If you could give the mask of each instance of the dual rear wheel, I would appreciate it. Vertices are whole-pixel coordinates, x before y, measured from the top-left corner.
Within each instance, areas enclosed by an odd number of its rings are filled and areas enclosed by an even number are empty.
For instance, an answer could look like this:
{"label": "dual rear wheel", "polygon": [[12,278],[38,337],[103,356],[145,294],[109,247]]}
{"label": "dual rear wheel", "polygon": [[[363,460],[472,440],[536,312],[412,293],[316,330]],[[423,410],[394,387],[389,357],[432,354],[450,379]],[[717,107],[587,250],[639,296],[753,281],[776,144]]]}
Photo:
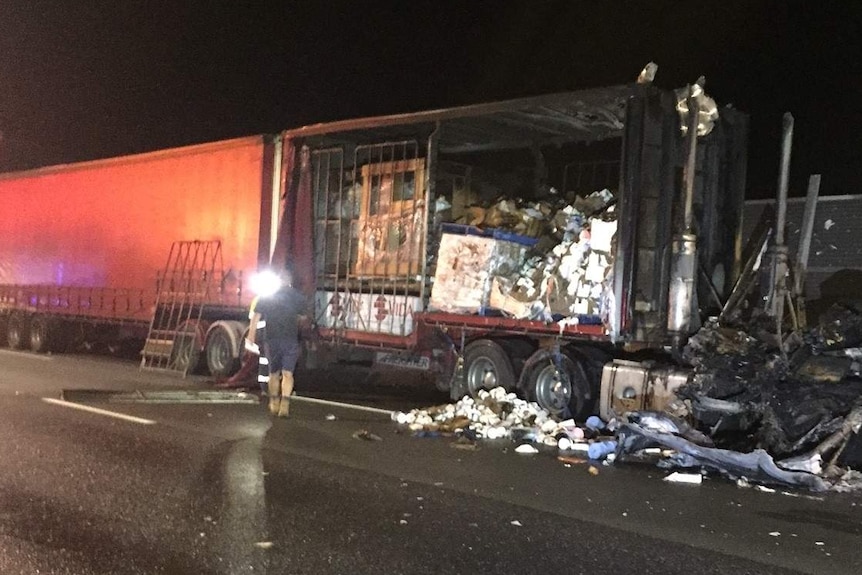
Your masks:
{"label": "dual rear wheel", "polygon": [[[463,359],[463,380],[458,389],[453,389],[453,399],[467,393],[475,398],[480,390],[498,387],[513,391],[517,386],[527,398],[557,417],[570,417],[581,421],[593,412],[597,391],[596,370],[591,369],[591,356],[572,348],[557,352],[551,349],[540,349],[536,352],[529,343],[521,340],[501,341],[482,339],[470,343],[465,349]],[[520,378],[516,374],[516,367],[520,372]]]}
{"label": "dual rear wheel", "polygon": [[39,315],[33,315],[28,318],[25,314],[14,313],[8,317],[6,324],[6,342],[11,349],[19,350],[25,348],[37,353],[46,353],[53,350],[59,325],[47,317]]}
{"label": "dual rear wheel", "polygon": [[175,370],[191,374],[200,372],[205,365],[210,374],[217,379],[224,379],[235,373],[239,366],[242,339],[245,326],[239,321],[217,321],[211,325],[205,321],[191,320],[179,327],[172,351],[171,362]]}
{"label": "dual rear wheel", "polygon": [[538,350],[526,363],[521,378],[521,384],[526,396],[556,417],[571,418],[581,421],[592,413],[594,401],[593,386],[588,378],[580,358],[568,351]]}

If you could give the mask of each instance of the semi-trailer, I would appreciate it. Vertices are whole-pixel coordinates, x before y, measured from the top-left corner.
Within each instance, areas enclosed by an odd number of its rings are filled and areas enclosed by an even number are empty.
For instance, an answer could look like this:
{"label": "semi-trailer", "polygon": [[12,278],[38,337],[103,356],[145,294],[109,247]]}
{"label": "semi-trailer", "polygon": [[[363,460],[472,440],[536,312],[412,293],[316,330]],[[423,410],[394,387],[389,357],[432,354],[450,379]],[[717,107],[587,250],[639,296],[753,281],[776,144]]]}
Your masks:
{"label": "semi-trailer", "polygon": [[[250,278],[259,268],[291,265],[297,286],[313,301],[313,321],[303,339],[305,367],[345,360],[419,372],[454,397],[499,385],[520,392],[556,414],[585,415],[594,410],[604,367],[610,360],[672,355],[706,313],[719,306],[739,272],[748,118],[731,107],[686,115],[699,104],[691,91],[664,90],[650,84],[631,84],[429,111],[318,124],[263,136],[0,176],[0,201],[6,222],[0,240],[0,308],[9,345],[43,351],[60,342],[98,335],[110,339],[133,330],[142,342],[142,364],[188,371],[203,357],[210,372],[223,377],[238,368],[247,321]],[[595,258],[590,294],[568,293],[551,302],[548,277],[573,287],[585,270],[560,268],[561,246],[588,245],[590,227],[613,221],[613,233]],[[555,212],[582,215],[581,235],[573,238],[550,224]],[[538,226],[510,226],[512,214],[488,217],[494,206],[515,206],[540,222]],[[596,212],[564,210],[570,199],[602,197]],[[531,261],[542,285],[531,287],[517,280]],[[700,119],[712,124],[710,132],[694,140],[686,135],[698,130]]]}

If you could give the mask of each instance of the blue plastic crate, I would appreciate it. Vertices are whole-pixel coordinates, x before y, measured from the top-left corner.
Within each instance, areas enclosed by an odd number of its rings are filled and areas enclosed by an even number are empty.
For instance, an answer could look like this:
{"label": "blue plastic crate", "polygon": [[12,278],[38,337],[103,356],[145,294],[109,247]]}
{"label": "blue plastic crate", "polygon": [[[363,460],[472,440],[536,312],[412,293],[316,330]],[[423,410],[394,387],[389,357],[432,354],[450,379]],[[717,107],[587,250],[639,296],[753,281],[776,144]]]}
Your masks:
{"label": "blue plastic crate", "polygon": [[518,234],[504,230],[493,228],[488,230],[493,238],[516,243],[530,247],[532,247],[538,243],[538,238],[535,238]]}
{"label": "blue plastic crate", "polygon": [[482,229],[475,226],[451,223],[444,223],[440,225],[443,232],[458,235],[468,235],[482,237],[491,237],[495,239],[517,243],[529,247],[533,247],[539,240],[535,238],[518,234],[497,228]]}
{"label": "blue plastic crate", "polygon": [[447,233],[459,235],[469,235],[483,237],[489,237],[491,236],[490,232],[479,228],[475,226],[471,226],[463,224],[447,223],[442,223],[441,228],[443,233]]}

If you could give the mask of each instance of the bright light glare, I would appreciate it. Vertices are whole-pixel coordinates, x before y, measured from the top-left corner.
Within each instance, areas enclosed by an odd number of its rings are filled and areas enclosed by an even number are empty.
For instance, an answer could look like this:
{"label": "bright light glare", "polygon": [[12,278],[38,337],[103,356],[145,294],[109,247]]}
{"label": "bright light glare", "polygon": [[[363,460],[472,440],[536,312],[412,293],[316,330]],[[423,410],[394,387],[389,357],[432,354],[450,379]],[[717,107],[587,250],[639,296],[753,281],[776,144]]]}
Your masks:
{"label": "bright light glare", "polygon": [[277,274],[269,270],[266,270],[255,274],[251,277],[250,286],[253,292],[262,297],[267,297],[272,295],[280,288],[282,283]]}

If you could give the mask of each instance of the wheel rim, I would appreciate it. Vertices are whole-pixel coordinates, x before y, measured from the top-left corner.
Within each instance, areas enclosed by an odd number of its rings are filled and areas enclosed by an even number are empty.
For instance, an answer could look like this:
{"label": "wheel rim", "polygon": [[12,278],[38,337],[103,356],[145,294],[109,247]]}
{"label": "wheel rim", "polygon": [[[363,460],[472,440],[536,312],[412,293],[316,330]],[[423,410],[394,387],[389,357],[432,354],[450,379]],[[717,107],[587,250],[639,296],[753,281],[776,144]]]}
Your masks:
{"label": "wheel rim", "polygon": [[214,339],[207,347],[208,364],[211,372],[220,374],[227,370],[233,358],[231,352],[229,343],[223,334],[219,333],[214,335]]}
{"label": "wheel rim", "polygon": [[42,350],[46,337],[44,324],[39,320],[31,325],[30,338],[30,346],[31,350],[38,351]]}
{"label": "wheel rim", "polygon": [[497,385],[498,377],[495,365],[492,360],[486,357],[479,357],[472,361],[468,369],[467,378],[468,389],[471,394],[475,396],[480,389],[494,389]]}
{"label": "wheel rim", "polygon": [[8,343],[10,348],[14,349],[18,349],[21,344],[21,334],[20,327],[15,319],[10,320],[10,321],[7,333],[7,337]]}
{"label": "wheel rim", "polygon": [[535,390],[536,400],[539,405],[553,414],[561,414],[568,408],[572,395],[572,386],[568,377],[563,373],[559,372],[554,365],[547,365],[537,374]]}

